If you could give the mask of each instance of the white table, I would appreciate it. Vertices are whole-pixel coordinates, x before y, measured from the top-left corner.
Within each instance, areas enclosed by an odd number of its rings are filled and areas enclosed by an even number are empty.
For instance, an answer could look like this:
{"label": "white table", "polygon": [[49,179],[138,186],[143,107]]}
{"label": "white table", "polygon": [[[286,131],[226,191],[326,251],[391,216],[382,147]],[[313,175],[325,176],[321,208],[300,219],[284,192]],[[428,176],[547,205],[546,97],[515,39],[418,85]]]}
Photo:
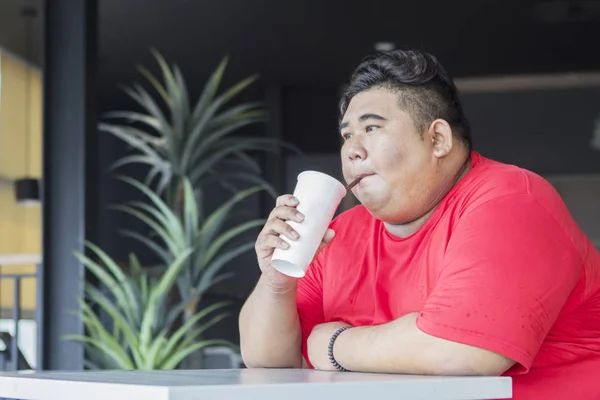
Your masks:
{"label": "white table", "polygon": [[316,400],[320,399],[361,400],[388,399],[434,400],[471,400],[512,398],[512,380],[508,377],[451,377],[415,376],[280,369],[250,369],[228,370],[213,370],[138,371],[44,372],[22,373],[0,373],[0,398],[31,400],[226,400]]}

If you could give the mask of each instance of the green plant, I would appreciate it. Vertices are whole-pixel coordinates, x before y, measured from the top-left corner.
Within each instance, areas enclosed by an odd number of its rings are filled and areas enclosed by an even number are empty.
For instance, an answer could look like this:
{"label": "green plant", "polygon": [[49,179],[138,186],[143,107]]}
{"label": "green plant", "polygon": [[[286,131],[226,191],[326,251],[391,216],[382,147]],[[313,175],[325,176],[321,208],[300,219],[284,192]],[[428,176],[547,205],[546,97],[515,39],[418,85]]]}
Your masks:
{"label": "green plant", "polygon": [[[142,221],[151,232],[122,231],[125,235],[146,245],[158,258],[155,276],[147,266],[143,269],[135,255],[130,256],[129,270],[121,270],[115,261],[97,247],[89,245],[99,262],[78,253],[79,258],[108,291],[108,296],[94,286],[86,285],[86,298],[81,300],[81,316],[86,327],[86,335],[70,337],[85,344],[91,368],[147,369],[172,369],[205,346],[227,343],[219,340],[203,340],[204,331],[226,316],[222,312],[207,321],[208,315],[225,306],[221,303],[197,311],[199,302],[208,289],[232,275],[221,271],[227,263],[253,247],[254,239],[244,240],[243,234],[264,224],[263,219],[254,219],[229,227],[230,218],[243,200],[262,190],[277,196],[271,185],[262,178],[259,165],[251,155],[256,151],[280,151],[282,147],[295,148],[277,140],[234,135],[240,129],[266,120],[266,114],[260,103],[252,102],[224,108],[239,94],[256,80],[256,76],[247,77],[219,95],[218,90],[227,65],[227,58],[223,59],[210,78],[195,105],[190,102],[187,86],[178,67],[168,65],[159,52],[153,52],[162,73],[162,81],[143,67],[138,68],[155,91],[155,98],[138,83],[123,89],[142,109],[109,112],[98,128],[115,136],[133,148],[134,152],[116,161],[113,168],[136,163],[149,166],[144,183],[128,177],[120,178],[141,191],[147,201],[136,201],[113,207]],[[232,191],[232,197],[210,213],[204,213],[203,196],[207,185],[215,182]],[[110,333],[100,322],[100,311],[110,317],[114,329]]]}
{"label": "green plant", "polygon": [[193,318],[197,305],[206,291],[215,284],[231,276],[231,273],[220,273],[223,267],[233,259],[254,247],[254,237],[240,241],[240,235],[254,228],[264,225],[264,219],[252,219],[224,230],[225,224],[233,208],[245,199],[264,188],[263,186],[254,186],[237,193],[207,216],[201,214],[190,181],[183,178],[183,213],[180,218],[155,192],[142,183],[129,177],[121,177],[122,180],[137,188],[148,199],[150,203],[136,201],[125,205],[115,206],[115,208],[133,216],[148,226],[155,235],[149,236],[126,230],[121,233],[144,244],[160,258],[162,264],[169,265],[177,260],[185,253],[190,255],[183,261],[181,272],[176,278],[177,287],[182,301],[180,307],[184,309],[184,320],[188,321]]}
{"label": "green plant", "polygon": [[[223,255],[217,254],[225,243],[234,239],[245,231],[261,224],[261,220],[252,220],[229,231],[225,236],[216,237],[235,204],[261,189],[275,197],[277,193],[261,175],[262,171],[251,152],[278,151],[285,147],[299,152],[297,148],[284,142],[270,138],[236,135],[240,129],[267,120],[266,113],[260,102],[249,102],[231,106],[228,104],[257,79],[256,75],[249,76],[220,93],[219,89],[228,63],[228,58],[223,58],[208,80],[196,102],[191,102],[187,85],[178,66],[168,64],[159,52],[152,51],[162,76],[153,75],[146,67],[137,66],[154,91],[149,91],[137,83],[123,89],[142,109],[138,111],[123,110],[106,113],[107,122],[99,123],[99,129],[113,135],[131,146],[135,152],[116,161],[114,169],[134,162],[149,166],[144,185],[161,199],[160,211],[170,226],[157,226],[155,221],[149,225],[158,238],[149,239],[131,232],[127,234],[145,243],[165,262],[170,262],[184,246],[194,245],[194,250],[177,285],[182,298],[192,297],[198,300],[209,286],[227,276],[215,275],[225,263],[253,246],[249,243],[242,243],[239,248],[228,249]],[[230,190],[233,196],[212,215],[205,215],[203,201],[207,185],[215,182]],[[139,218],[144,206],[139,204],[136,211],[130,206],[121,209]],[[193,190],[183,191],[186,181]],[[191,192],[195,198],[195,204],[187,197]],[[188,318],[197,301],[186,312]],[[191,219],[202,220],[202,227],[196,222]],[[148,223],[148,217],[144,215],[143,221]],[[247,185],[259,185],[249,189]],[[178,218],[181,226],[174,222]]]}
{"label": "green plant", "polygon": [[[153,277],[141,267],[139,261],[134,255],[130,255],[130,271],[126,274],[113,259],[95,245],[87,243],[88,247],[98,260],[79,253],[75,255],[107,291],[109,295],[105,294],[94,285],[87,283],[85,289],[87,299],[80,299],[81,315],[86,331],[86,335],[70,335],[65,338],[83,343],[87,352],[86,367],[93,369],[140,369],[144,370],[165,369],[173,369],[194,352],[207,346],[223,344],[228,345],[224,340],[198,340],[206,330],[227,316],[224,312],[218,313],[209,320],[204,321],[209,315],[223,308],[226,303],[217,303],[200,311],[177,329],[172,329],[180,315],[181,307],[169,308],[167,295],[174,284],[191,252],[190,250],[184,251],[173,261],[159,277]],[[102,324],[95,308],[102,310],[111,318],[113,326],[112,333]]]}
{"label": "green plant", "polygon": [[260,165],[248,154],[253,151],[280,151],[282,146],[297,150],[292,146],[271,138],[232,136],[241,128],[266,120],[266,113],[260,102],[243,103],[224,109],[227,104],[256,80],[256,75],[245,78],[219,95],[217,94],[229,59],[224,58],[213,73],[195,104],[190,103],[187,85],[177,65],[171,67],[158,52],[152,51],[162,72],[162,82],[145,67],[139,66],[138,70],[148,80],[163,104],[154,99],[139,83],[122,89],[142,108],[142,111],[114,111],[106,114],[107,120],[122,120],[124,123],[99,123],[99,129],[115,136],[134,148],[137,153],[120,158],[113,166],[114,168],[133,163],[145,164],[149,166],[145,184],[150,185],[156,180],[156,192],[161,195],[166,191],[166,203],[178,211],[182,179],[187,178],[195,189],[199,189],[211,182],[216,182],[236,192],[236,182],[260,184],[273,196],[277,196],[271,185],[262,178]]}

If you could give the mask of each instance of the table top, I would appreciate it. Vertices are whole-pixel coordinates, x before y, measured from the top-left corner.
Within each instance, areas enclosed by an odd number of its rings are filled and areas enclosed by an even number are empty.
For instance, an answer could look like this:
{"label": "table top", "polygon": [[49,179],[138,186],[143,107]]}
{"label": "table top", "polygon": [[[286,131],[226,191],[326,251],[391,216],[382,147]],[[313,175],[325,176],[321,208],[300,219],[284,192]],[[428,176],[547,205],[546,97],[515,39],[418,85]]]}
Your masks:
{"label": "table top", "polygon": [[334,372],[294,369],[220,369],[216,370],[135,371],[105,371],[0,373],[0,398],[31,400],[130,400],[230,400],[254,398],[264,400],[300,400],[328,398],[358,399],[362,400],[379,397],[426,400],[471,400],[512,398],[512,380],[508,377],[457,377],[373,374],[346,372]]}

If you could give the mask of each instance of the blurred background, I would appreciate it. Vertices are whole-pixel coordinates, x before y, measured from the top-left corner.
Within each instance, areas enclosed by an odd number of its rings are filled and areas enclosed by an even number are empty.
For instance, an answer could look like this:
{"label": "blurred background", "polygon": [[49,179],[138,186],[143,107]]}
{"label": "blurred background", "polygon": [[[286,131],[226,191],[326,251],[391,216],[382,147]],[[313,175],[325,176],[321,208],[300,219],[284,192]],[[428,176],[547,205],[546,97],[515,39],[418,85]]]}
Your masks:
{"label": "blurred background", "polygon": [[[484,156],[525,167],[547,178],[556,187],[582,229],[600,247],[600,50],[600,1],[595,0],[331,1],[222,0],[218,1],[168,0],[0,0],[0,369],[126,369],[225,368],[242,366],[238,351],[237,314],[259,276],[252,244],[278,193],[292,192],[298,172],[309,168],[340,177],[337,103],[342,89],[357,63],[378,51],[414,48],[435,54],[455,79],[473,129],[474,148]],[[346,198],[339,211],[352,206],[355,200]]]}

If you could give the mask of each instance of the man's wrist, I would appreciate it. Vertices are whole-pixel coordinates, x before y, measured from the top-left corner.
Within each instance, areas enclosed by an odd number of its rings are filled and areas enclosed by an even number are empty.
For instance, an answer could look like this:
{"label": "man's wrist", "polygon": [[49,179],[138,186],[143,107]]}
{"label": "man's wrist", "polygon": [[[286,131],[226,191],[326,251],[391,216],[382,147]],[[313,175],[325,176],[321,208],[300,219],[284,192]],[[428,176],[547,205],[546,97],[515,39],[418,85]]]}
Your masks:
{"label": "man's wrist", "polygon": [[349,371],[339,363],[335,357],[335,345],[336,341],[341,334],[351,328],[353,326],[348,325],[339,328],[332,334],[328,343],[328,355],[329,361],[333,366],[336,370],[341,371]]}
{"label": "man's wrist", "polygon": [[267,294],[272,295],[276,297],[292,295],[295,295],[297,288],[297,280],[291,280],[285,283],[277,283],[270,277],[264,273],[259,277],[259,284]]}

